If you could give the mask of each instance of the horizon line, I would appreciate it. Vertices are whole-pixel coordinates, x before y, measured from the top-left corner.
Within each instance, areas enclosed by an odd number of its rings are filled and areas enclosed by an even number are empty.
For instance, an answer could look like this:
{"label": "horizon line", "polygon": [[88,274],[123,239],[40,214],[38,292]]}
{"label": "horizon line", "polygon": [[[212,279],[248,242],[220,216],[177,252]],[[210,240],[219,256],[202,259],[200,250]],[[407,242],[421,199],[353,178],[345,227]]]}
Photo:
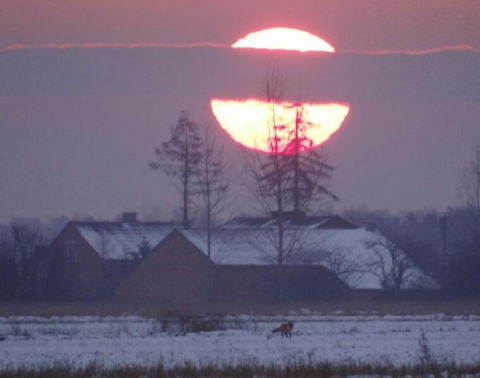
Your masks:
{"label": "horizon line", "polygon": [[[89,42],[85,43],[52,43],[43,45],[21,44],[10,45],[4,48],[0,49],[0,53],[23,50],[37,50],[100,49],[116,49],[123,48],[127,49],[160,48],[185,49],[206,47],[209,48],[230,48],[237,51],[246,50],[264,50],[270,53],[274,51],[293,53],[299,53],[304,55],[325,54],[325,52],[319,51],[309,51],[303,52],[292,50],[277,50],[250,48],[235,48],[231,45],[214,42],[184,43],[180,44],[164,43],[108,43]],[[424,55],[435,54],[445,52],[452,52],[459,51],[476,53],[480,53],[480,47],[476,47],[468,44],[461,44],[457,45],[447,45],[438,47],[416,50],[390,50],[386,49],[372,50],[344,50],[338,49],[334,52],[328,52],[329,55],[334,54],[383,55]]]}

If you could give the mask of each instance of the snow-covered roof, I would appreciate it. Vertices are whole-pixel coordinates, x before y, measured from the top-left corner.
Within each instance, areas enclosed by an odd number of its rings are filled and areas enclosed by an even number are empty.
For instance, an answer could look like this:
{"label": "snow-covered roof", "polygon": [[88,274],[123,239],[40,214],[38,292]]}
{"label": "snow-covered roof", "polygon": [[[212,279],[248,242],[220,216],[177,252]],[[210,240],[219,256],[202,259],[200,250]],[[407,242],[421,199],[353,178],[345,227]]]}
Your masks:
{"label": "snow-covered roof", "polygon": [[[366,242],[376,240],[386,240],[382,235],[364,228],[348,229],[314,229],[309,228],[301,230],[295,229],[286,231],[285,238],[285,251],[284,264],[315,264],[322,265],[332,270],[348,285],[353,288],[370,289],[378,289],[382,288],[380,277],[380,267],[375,264],[379,258],[384,259],[386,269],[392,266],[388,251],[384,248],[377,247],[375,251],[367,246]],[[275,264],[278,255],[277,240],[275,229],[221,229],[213,232],[210,255],[212,260],[218,265],[252,265]],[[420,285],[424,288],[437,288],[436,282],[417,267],[413,267],[410,271],[410,279],[405,283],[404,288],[414,288]],[[203,252],[207,254],[206,231],[192,230],[181,232]]]}
{"label": "snow-covered roof", "polygon": [[154,248],[169,234],[175,229],[179,227],[179,223],[165,223],[161,222],[143,223],[99,222],[76,222],[76,227],[82,236],[103,259],[113,260],[132,259],[139,250],[141,246],[147,243],[150,248]]}
{"label": "snow-covered roof", "polygon": [[[291,212],[283,212],[284,223],[290,228],[315,229],[323,228],[326,229],[352,229],[357,227],[345,219],[338,216],[309,216],[302,213],[298,214]],[[222,228],[235,229],[248,229],[271,228],[278,224],[279,218],[277,214],[273,213],[271,216],[265,217],[250,217],[246,216],[236,217],[227,222]]]}
{"label": "snow-covered roof", "polygon": [[[351,288],[376,289],[381,288],[379,267],[374,265],[379,258],[383,258],[387,265],[391,264],[388,252],[385,248],[377,247],[373,249],[366,245],[366,241],[377,240],[384,237],[364,228],[326,229],[307,226],[303,228],[293,228],[285,231],[284,246],[285,253],[283,264],[316,264],[325,266],[333,271]],[[208,256],[207,234],[205,230],[181,230],[178,223],[130,223],[108,222],[80,222],[75,225],[83,237],[102,258],[114,260],[132,259],[144,243],[153,249],[168,235],[174,230],[178,230],[203,253]],[[278,240],[275,227],[242,228],[238,227],[227,227],[212,231],[212,241],[210,247],[210,257],[217,265],[261,265],[277,263]],[[415,287],[420,281],[424,287],[435,288],[437,283],[416,267],[411,270],[411,278],[405,287]]]}

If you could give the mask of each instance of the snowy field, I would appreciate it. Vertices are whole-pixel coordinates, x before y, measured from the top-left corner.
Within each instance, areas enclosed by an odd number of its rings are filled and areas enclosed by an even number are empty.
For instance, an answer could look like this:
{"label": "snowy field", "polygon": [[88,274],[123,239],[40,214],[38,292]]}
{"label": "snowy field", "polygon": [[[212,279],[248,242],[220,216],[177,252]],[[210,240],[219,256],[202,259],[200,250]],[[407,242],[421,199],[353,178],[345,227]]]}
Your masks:
{"label": "snowy field", "polygon": [[[395,316],[365,315],[349,316],[338,314],[329,316],[306,313],[286,316],[243,316],[227,317],[212,323],[219,329],[208,332],[191,332],[185,330],[185,324],[170,320],[149,319],[133,316],[111,317],[54,317],[50,318],[13,316],[0,318],[0,369],[20,367],[41,368],[56,366],[66,366],[83,367],[92,363],[106,368],[133,365],[154,366],[160,363],[167,367],[183,364],[187,362],[201,366],[211,363],[220,365],[246,363],[283,365],[298,362],[332,362],[347,363],[352,362],[399,365],[420,363],[422,358],[429,358],[436,362],[455,362],[459,364],[480,363],[480,316],[449,316],[445,315]],[[295,322],[292,339],[283,339],[279,334],[270,332],[278,323],[287,319]]]}

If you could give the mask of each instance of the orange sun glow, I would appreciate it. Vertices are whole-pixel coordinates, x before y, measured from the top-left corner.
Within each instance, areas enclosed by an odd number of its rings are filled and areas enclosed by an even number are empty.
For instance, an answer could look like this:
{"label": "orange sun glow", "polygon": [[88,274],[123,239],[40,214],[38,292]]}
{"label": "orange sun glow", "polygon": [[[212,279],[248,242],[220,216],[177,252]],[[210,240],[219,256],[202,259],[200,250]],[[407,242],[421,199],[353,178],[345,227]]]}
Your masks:
{"label": "orange sun glow", "polygon": [[[272,104],[265,101],[253,99],[241,100],[227,100],[213,99],[211,103],[212,111],[220,124],[232,139],[246,147],[268,153],[272,153],[272,135],[276,135],[283,144],[276,153],[288,153],[286,145],[292,141],[291,135],[295,132],[295,123],[296,115],[300,105],[303,116],[303,124],[307,126],[302,137],[309,140],[309,145],[301,147],[301,150],[307,150],[315,147],[328,139],[341,125],[349,111],[349,106],[333,103],[324,104],[318,103],[304,103],[297,106],[291,102],[284,102],[277,104],[274,112],[272,112]],[[275,131],[273,125],[283,125],[284,127]],[[272,113],[276,115],[273,120]]]}
{"label": "orange sun glow", "polygon": [[[349,106],[335,103],[293,103],[285,100],[275,104],[259,99],[246,99],[242,100],[224,99],[211,99],[211,105],[213,113],[223,129],[237,142],[246,147],[267,153],[278,154],[287,154],[304,151],[314,148],[328,139],[341,125],[349,111]],[[318,37],[302,30],[286,28],[273,28],[251,33],[234,43],[231,47],[238,48],[250,48],[284,50],[334,52],[334,48],[330,44]]]}
{"label": "orange sun glow", "polygon": [[315,51],[334,52],[334,48],[329,43],[318,37],[308,32],[296,29],[276,27],[276,28],[267,29],[251,33],[235,42],[231,47],[238,48],[277,49],[282,50],[294,50],[303,52],[308,51]]}

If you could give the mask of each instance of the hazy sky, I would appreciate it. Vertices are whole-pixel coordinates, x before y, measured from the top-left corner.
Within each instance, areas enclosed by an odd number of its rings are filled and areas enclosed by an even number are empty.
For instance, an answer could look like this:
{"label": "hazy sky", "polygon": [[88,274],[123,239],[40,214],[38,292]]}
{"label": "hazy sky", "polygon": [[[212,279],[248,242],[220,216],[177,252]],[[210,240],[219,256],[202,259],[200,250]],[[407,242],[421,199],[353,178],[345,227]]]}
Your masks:
{"label": "hazy sky", "polygon": [[285,26],[303,29],[326,39],[339,50],[419,50],[451,45],[465,44],[480,47],[480,32],[478,26],[480,14],[480,2],[475,0],[309,0],[292,1],[288,0],[248,0],[236,1],[210,0],[73,0],[69,1],[55,0],[15,0],[7,1],[1,0],[0,5],[0,49],[14,44],[43,45],[54,43],[118,43],[127,44],[150,43],[183,43],[216,42],[230,45],[234,41],[249,32],[275,26]]}
{"label": "hazy sky", "polygon": [[[146,163],[153,158],[153,148],[168,137],[168,131],[182,109],[187,109],[198,120],[210,118],[209,101],[211,97],[243,98],[256,95],[267,63],[274,60],[284,67],[294,91],[313,101],[338,101],[350,104],[351,110],[342,128],[324,144],[332,165],[337,166],[332,189],[341,197],[343,207],[364,205],[376,209],[406,210],[427,207],[442,209],[456,204],[455,190],[459,170],[468,155],[468,150],[480,136],[480,27],[480,0],[444,0],[392,1],[381,0],[279,1],[217,1],[29,0],[0,1],[0,220],[15,216],[92,215],[99,218],[111,218],[124,211],[137,211],[143,215],[156,208],[169,214],[177,204],[174,190],[162,174],[150,172]],[[225,47],[250,32],[275,26],[296,27],[322,37],[337,49],[334,55],[237,51]],[[234,149],[228,139],[225,148]]]}

